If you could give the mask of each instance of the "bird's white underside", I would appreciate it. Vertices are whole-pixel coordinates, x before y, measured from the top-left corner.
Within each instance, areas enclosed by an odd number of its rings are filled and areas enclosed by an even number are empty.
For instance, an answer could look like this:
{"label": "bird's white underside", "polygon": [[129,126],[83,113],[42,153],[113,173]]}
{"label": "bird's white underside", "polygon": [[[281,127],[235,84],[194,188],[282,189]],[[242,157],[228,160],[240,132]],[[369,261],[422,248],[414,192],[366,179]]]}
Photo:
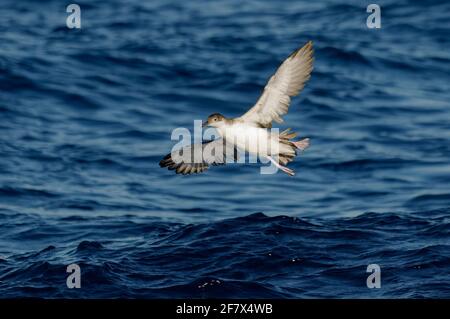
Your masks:
{"label": "bird's white underside", "polygon": [[239,149],[248,153],[262,157],[273,156],[278,156],[279,153],[291,153],[293,149],[279,142],[279,137],[278,130],[268,130],[266,129],[248,125],[244,123],[234,123],[231,125],[222,127],[217,129],[221,137],[223,137],[228,144],[235,145]]}

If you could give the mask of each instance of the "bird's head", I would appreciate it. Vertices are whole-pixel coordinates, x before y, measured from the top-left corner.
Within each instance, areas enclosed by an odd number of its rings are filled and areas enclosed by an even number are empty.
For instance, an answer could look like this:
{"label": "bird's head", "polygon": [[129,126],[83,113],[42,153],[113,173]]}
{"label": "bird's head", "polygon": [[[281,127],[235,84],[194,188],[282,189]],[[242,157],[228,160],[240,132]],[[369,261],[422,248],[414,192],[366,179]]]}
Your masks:
{"label": "bird's head", "polygon": [[209,116],[206,122],[203,123],[203,127],[213,127],[217,128],[222,126],[225,124],[226,120],[226,118],[222,115],[218,113],[214,113]]}

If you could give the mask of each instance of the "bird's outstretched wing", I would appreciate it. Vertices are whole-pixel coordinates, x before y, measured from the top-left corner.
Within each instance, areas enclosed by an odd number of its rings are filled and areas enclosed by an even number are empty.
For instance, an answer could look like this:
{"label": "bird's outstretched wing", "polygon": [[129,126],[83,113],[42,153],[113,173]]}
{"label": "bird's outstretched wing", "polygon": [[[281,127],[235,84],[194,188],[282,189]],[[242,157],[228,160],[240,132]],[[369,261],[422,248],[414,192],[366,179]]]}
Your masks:
{"label": "bird's outstretched wing", "polygon": [[159,163],[160,167],[166,167],[170,170],[175,170],[177,174],[182,174],[184,175],[203,172],[208,169],[210,165],[224,165],[229,159],[237,160],[238,156],[237,149],[232,145],[225,142],[225,140],[220,138],[212,141],[206,141],[206,142],[189,145],[174,151],[164,157]]}
{"label": "bird's outstretched wing", "polygon": [[267,83],[262,94],[255,105],[246,113],[240,117],[243,121],[253,123],[261,127],[270,128],[273,120],[279,123],[283,122],[281,116],[287,113],[291,98],[290,97],[298,95],[310,77],[311,72],[313,68],[313,46],[311,40],[307,44],[293,52],[281,65]]}

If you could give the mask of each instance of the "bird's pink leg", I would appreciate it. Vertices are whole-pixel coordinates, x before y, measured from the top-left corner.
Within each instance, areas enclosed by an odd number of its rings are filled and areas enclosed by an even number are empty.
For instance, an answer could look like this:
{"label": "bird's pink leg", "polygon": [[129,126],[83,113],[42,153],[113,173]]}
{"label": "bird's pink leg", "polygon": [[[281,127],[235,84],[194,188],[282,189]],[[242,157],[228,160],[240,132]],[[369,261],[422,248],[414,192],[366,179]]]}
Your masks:
{"label": "bird's pink leg", "polygon": [[270,156],[267,156],[268,159],[277,167],[287,174],[294,177],[295,173],[293,170],[281,165]]}

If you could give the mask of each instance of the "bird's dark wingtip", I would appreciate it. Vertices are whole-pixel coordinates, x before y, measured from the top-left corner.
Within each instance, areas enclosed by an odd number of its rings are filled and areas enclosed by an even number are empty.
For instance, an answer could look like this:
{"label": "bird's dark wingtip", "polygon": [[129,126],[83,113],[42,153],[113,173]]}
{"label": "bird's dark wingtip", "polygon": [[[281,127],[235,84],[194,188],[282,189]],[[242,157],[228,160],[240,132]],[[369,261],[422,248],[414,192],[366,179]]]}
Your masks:
{"label": "bird's dark wingtip", "polygon": [[167,154],[159,163],[159,166],[163,168],[166,167],[170,166],[173,162],[172,161],[171,154]]}

